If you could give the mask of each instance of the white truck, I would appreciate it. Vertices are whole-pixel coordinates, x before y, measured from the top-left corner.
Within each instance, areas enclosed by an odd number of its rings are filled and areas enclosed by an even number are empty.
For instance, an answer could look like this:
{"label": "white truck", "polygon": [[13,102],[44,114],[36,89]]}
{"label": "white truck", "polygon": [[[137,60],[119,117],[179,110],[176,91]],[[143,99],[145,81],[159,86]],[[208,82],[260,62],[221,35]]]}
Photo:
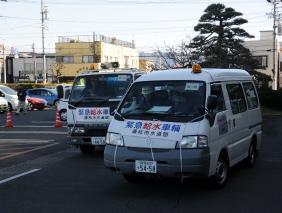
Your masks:
{"label": "white truck", "polygon": [[67,113],[67,119],[68,131],[70,138],[69,142],[70,144],[80,148],[81,152],[85,154],[93,153],[95,146],[104,146],[107,130],[115,110],[124,94],[133,81],[144,73],[134,69],[128,69],[130,70],[101,71],[97,72],[87,71],[75,78],[69,99]]}

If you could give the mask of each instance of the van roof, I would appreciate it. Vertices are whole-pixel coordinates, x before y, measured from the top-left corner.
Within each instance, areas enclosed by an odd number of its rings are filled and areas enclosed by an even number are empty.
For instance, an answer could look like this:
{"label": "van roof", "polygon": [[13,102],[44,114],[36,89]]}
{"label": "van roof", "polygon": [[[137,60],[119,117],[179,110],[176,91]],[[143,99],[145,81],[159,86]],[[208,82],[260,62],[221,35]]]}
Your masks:
{"label": "van roof", "polygon": [[142,71],[135,69],[122,69],[110,70],[104,69],[106,70],[98,70],[100,71],[94,70],[86,70],[80,73],[78,76],[87,75],[108,74],[120,74],[118,73],[124,74],[141,73],[142,73]]}
{"label": "van roof", "polygon": [[136,82],[144,81],[171,80],[195,80],[207,82],[229,81],[242,80],[252,80],[252,77],[247,71],[239,69],[226,69],[206,68],[202,68],[201,73],[193,73],[191,68],[189,69],[185,68],[187,69],[175,69],[167,70],[155,71],[150,73],[146,75],[142,75],[141,77],[136,80]]}

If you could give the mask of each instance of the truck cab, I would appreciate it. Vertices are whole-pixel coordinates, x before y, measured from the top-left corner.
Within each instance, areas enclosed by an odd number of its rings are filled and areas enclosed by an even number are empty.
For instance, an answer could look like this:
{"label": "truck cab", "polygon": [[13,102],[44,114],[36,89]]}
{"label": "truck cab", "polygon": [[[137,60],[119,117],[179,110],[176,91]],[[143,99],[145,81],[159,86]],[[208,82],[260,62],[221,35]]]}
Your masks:
{"label": "truck cab", "polygon": [[113,71],[104,70],[97,72],[85,72],[75,78],[71,91],[68,103],[67,118],[68,132],[70,137],[69,144],[79,147],[82,153],[93,153],[95,146],[104,146],[107,130],[115,110],[126,91],[133,81],[143,74],[143,73],[137,70],[117,70]]}

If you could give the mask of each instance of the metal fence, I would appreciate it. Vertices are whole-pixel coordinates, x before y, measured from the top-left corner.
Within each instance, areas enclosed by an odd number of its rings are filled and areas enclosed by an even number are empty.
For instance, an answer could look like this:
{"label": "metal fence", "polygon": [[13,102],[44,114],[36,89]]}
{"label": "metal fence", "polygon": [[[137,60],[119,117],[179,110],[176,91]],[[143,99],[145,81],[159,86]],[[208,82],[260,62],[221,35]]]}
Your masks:
{"label": "metal fence", "polygon": [[84,35],[66,36],[59,36],[58,40],[60,44],[61,43],[68,43],[87,42],[103,42],[105,43],[117,45],[130,48],[135,48],[135,44],[133,40],[133,42],[129,42],[121,40],[118,39],[114,37],[110,37],[99,34],[92,33],[94,34],[92,35]]}

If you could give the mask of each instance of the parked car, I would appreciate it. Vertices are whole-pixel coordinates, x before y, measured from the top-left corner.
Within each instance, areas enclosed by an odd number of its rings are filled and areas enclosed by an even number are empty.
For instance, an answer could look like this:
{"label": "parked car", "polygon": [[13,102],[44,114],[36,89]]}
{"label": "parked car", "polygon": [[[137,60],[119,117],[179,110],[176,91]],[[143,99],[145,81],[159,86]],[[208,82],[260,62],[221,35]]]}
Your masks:
{"label": "parked car", "polygon": [[4,85],[0,85],[0,97],[3,97],[8,102],[8,106],[10,110],[16,110],[18,105],[18,99],[17,92],[11,88],[7,86]]}
{"label": "parked car", "polygon": [[8,107],[8,103],[6,99],[2,97],[0,97],[0,113],[2,113],[6,112],[6,111]]}
{"label": "parked car", "polygon": [[47,108],[47,101],[44,99],[32,97],[27,97],[28,104],[27,106],[28,110],[35,110],[33,109],[43,110],[46,106]]}
{"label": "parked car", "polygon": [[57,105],[59,99],[58,98],[56,90],[52,89],[42,88],[37,88],[35,89],[30,89],[25,92],[27,92],[27,96],[31,97],[40,98],[46,100],[48,105]]}

